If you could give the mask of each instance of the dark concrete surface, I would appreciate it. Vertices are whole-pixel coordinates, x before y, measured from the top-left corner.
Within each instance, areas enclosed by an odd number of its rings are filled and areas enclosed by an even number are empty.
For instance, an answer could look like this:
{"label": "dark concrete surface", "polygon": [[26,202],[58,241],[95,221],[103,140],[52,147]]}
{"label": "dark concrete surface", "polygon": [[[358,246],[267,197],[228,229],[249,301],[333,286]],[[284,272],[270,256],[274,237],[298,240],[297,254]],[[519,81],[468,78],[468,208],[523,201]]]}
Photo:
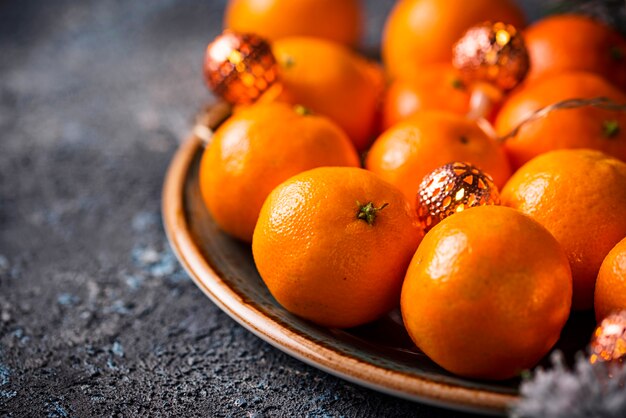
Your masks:
{"label": "dark concrete surface", "polygon": [[[278,351],[236,324],[211,303],[183,272],[170,251],[161,226],[159,207],[163,175],[180,139],[186,135],[195,111],[210,98],[201,81],[200,66],[205,45],[219,31],[224,1],[161,0],[19,1],[0,0],[0,416],[80,417],[85,416],[238,416],[453,417],[461,414],[403,401],[358,387],[303,364]],[[369,46],[375,44],[391,0],[369,0]]]}

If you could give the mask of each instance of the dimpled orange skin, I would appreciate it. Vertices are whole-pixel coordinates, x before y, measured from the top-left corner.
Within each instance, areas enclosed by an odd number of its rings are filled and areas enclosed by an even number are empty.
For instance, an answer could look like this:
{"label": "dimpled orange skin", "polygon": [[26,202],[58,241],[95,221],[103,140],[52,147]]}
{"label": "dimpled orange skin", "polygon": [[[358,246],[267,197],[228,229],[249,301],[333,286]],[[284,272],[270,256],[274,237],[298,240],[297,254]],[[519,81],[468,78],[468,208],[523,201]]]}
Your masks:
{"label": "dimpled orange skin", "polygon": [[405,0],[397,2],[386,22],[382,43],[382,54],[386,70],[392,78],[409,78],[416,74],[425,64],[451,62],[453,46],[471,26],[487,21],[500,21],[512,24],[518,28],[523,28],[525,20],[521,11],[512,0]]}
{"label": "dimpled orange skin", "polygon": [[596,317],[598,322],[607,317],[610,313],[619,311],[626,310],[626,238],[624,238],[612,249],[603,261],[599,271],[596,283],[594,297],[594,305]]}
{"label": "dimpled orange skin", "polygon": [[359,151],[365,150],[370,144],[379,124],[379,105],[384,89],[384,75],[378,65],[368,61],[342,45],[319,39],[299,37],[281,39],[273,44],[273,50],[280,67],[279,74],[284,89],[278,100],[305,105],[317,113],[328,116],[343,128]]}
{"label": "dimpled orange skin", "polygon": [[[626,113],[613,111],[586,106],[582,108],[553,111],[547,116],[527,124],[513,137],[506,140],[504,147],[515,170],[536,156],[555,149],[587,148],[600,150],[626,162]],[[619,104],[626,104],[626,95],[596,74],[581,72],[570,72],[561,74],[528,84],[521,88],[508,99],[500,110],[495,123],[496,132],[503,137],[534,112],[546,106],[568,99],[606,97]],[[605,130],[604,124],[610,121],[618,122],[619,129],[609,136]]]}
{"label": "dimpled orange skin", "polygon": [[418,113],[388,129],[375,141],[366,158],[366,168],[402,190],[406,197],[414,202],[418,188],[423,178],[433,170],[448,163],[457,161],[472,163],[493,177],[495,185],[501,188],[510,176],[511,172],[506,156],[498,143],[487,135],[475,122],[463,116],[447,112],[425,111]]}
{"label": "dimpled orange skin", "polygon": [[470,92],[462,82],[458,72],[449,64],[434,64],[424,68],[412,80],[397,80],[391,83],[385,94],[383,101],[383,110],[382,123],[383,129],[387,129],[419,111],[430,110],[441,110],[466,115],[469,110]]}
{"label": "dimpled orange skin", "polygon": [[291,36],[307,36],[318,37],[353,46],[358,43],[362,28],[362,8],[359,0],[230,0],[225,15],[225,27],[242,32],[255,33],[270,40],[274,40]]}
{"label": "dimpled orange skin", "polygon": [[558,243],[545,228],[530,218],[512,209],[496,206],[484,206],[469,209],[446,218],[426,235],[411,262],[402,288],[401,305],[403,319],[410,336],[419,348],[435,362],[450,372],[466,377],[490,379],[508,379],[535,365],[555,344],[569,315],[572,292],[572,279],[567,259]]}
{"label": "dimpled orange skin", "polygon": [[538,21],[526,29],[523,33],[531,63],[530,70],[527,76],[527,80],[532,81],[570,71],[586,71],[596,73],[610,81],[622,89],[626,89],[626,41],[618,32],[603,24],[583,15],[566,14],[564,15],[553,15]]}
{"label": "dimpled orange skin", "polygon": [[[342,328],[357,326],[374,320],[399,304],[400,291],[406,268],[423,235],[414,211],[400,191],[366,170],[354,168],[318,168],[295,176],[276,188],[264,203],[254,234],[252,249],[257,269],[272,294],[283,307],[293,313],[323,326]],[[356,217],[359,209],[357,201],[364,205],[371,202],[377,207],[388,205],[377,212],[372,225]]]}
{"label": "dimpled orange skin", "polygon": [[359,166],[359,157],[344,132],[327,118],[313,115],[299,115],[290,104],[270,103],[240,109],[217,130],[202,157],[200,168],[200,189],[207,208],[221,229],[240,240],[250,242],[261,207],[265,199],[274,187],[295,174],[320,166]]}
{"label": "dimpled orange skin", "polygon": [[539,156],[527,163],[514,174],[501,192],[502,205],[513,207],[530,216],[546,227],[560,243],[568,256],[572,270],[574,290],[573,308],[579,310],[591,309],[593,305],[595,281],[602,262],[611,249],[626,235],[626,164],[599,151],[582,149],[578,150],[557,150]]}

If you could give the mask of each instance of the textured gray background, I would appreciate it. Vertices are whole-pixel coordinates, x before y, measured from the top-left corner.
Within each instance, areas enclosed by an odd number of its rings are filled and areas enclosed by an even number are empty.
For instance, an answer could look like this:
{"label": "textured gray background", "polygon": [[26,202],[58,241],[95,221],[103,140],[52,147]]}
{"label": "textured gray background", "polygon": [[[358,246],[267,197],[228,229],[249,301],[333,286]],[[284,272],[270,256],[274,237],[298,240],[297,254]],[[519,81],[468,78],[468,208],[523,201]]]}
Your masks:
{"label": "textured gray background", "polygon": [[[219,32],[224,1],[159,0],[23,1],[0,0],[0,416],[134,416],[138,415],[233,416],[389,416],[450,417],[463,415],[396,399],[355,386],[307,366],[274,349],[233,322],[203,295],[181,270],[168,247],[161,226],[159,207],[163,176],[180,138],[185,136],[195,111],[210,98],[202,83],[200,68],[205,44]],[[393,1],[368,1],[368,45],[375,47],[384,17]]]}

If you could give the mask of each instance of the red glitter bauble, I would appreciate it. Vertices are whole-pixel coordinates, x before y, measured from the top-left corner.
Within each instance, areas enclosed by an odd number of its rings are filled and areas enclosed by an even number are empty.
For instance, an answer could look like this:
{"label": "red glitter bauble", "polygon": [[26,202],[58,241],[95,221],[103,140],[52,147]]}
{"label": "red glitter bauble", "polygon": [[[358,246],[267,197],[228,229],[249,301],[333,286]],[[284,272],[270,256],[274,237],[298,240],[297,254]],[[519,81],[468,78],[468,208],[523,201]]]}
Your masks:
{"label": "red glitter bauble", "polygon": [[425,231],[429,230],[446,217],[472,207],[487,205],[496,205],[500,204],[499,192],[491,177],[478,168],[468,163],[460,162],[453,162],[436,169],[424,178],[418,189],[417,198],[417,211],[421,224]]}
{"label": "red glitter bauble", "polygon": [[252,34],[242,34],[229,31],[225,31],[207,46],[204,64],[204,73],[207,84],[213,92],[232,104],[250,104],[254,102],[277,80],[277,65],[269,43],[259,36]]}

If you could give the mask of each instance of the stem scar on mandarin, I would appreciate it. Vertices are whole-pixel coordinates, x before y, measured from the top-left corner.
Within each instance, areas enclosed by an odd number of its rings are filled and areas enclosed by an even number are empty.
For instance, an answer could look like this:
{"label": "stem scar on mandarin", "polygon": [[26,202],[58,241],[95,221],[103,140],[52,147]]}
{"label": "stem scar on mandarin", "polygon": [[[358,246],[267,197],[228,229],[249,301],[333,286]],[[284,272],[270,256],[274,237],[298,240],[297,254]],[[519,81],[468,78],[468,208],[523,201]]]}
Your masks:
{"label": "stem scar on mandarin", "polygon": [[608,120],[603,122],[603,129],[604,135],[608,138],[612,138],[618,135],[620,131],[620,127],[618,121],[616,120]]}
{"label": "stem scar on mandarin", "polygon": [[363,205],[357,201],[357,205],[359,208],[357,212],[357,218],[366,221],[369,225],[373,225],[376,218],[378,212],[382,210],[389,205],[388,203],[384,203],[378,208],[374,206],[373,202],[369,202]]}

